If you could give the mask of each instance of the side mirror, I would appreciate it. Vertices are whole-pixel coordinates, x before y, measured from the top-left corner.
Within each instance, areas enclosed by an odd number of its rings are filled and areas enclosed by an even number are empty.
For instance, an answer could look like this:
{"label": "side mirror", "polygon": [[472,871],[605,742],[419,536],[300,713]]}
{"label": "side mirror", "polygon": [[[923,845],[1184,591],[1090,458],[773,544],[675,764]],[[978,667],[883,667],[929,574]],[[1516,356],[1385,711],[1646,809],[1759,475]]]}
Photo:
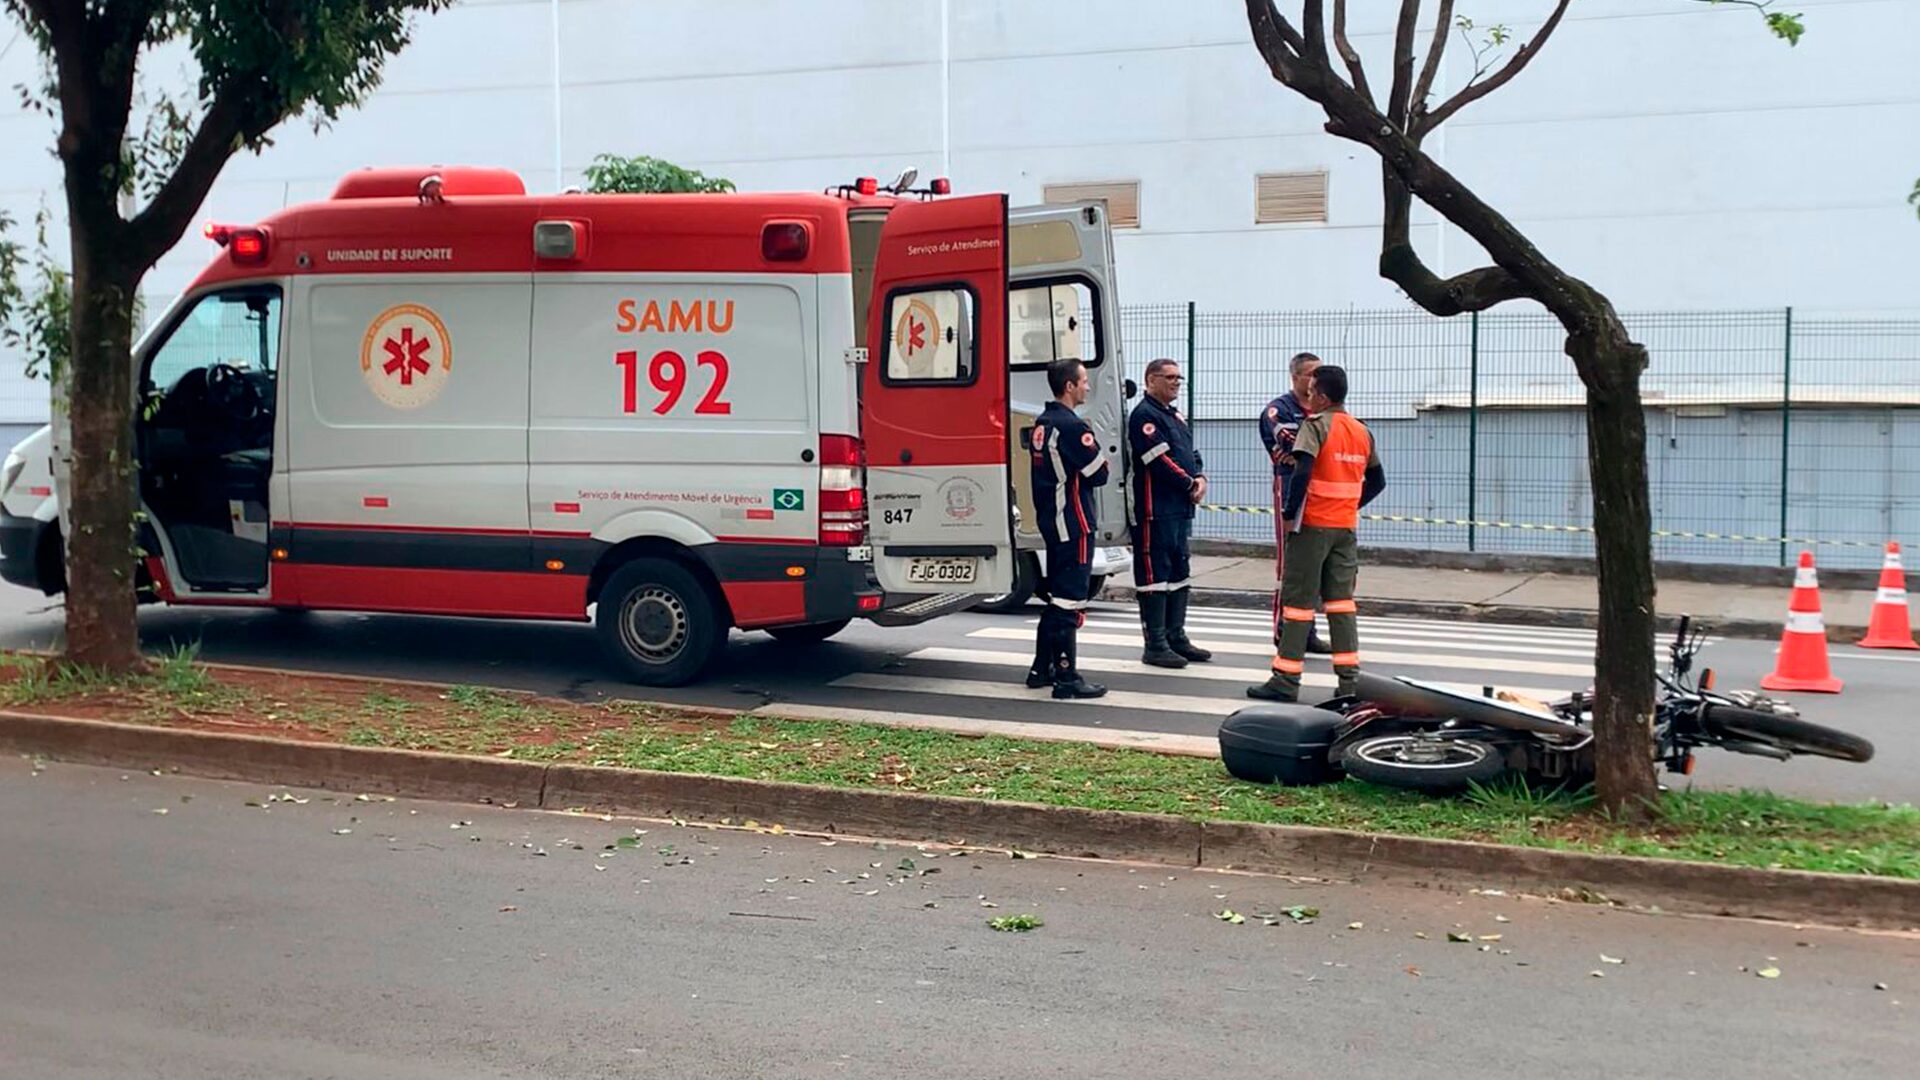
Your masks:
{"label": "side mirror", "polygon": [[1131,378],[1126,378],[1123,382],[1123,398],[1130,401],[1138,395],[1138,384]]}

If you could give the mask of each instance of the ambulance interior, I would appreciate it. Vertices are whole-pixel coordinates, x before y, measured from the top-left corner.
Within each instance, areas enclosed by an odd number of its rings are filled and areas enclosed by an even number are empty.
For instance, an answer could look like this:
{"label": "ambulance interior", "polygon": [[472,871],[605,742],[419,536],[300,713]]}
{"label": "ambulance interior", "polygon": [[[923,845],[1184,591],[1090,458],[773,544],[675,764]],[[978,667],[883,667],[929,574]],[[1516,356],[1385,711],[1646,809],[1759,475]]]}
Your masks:
{"label": "ambulance interior", "polygon": [[135,448],[141,463],[140,494],[146,511],[164,532],[178,577],[197,591],[256,592],[268,582],[268,486],[273,467],[281,297],[278,287],[253,285],[203,296],[170,327],[160,345],[147,353],[141,376]]}
{"label": "ambulance interior", "polygon": [[[1053,395],[1046,381],[1046,370],[1053,360],[1070,356],[1084,361],[1090,370],[1101,367],[1110,331],[1100,325],[1095,293],[1083,277],[1050,275],[1012,280],[1008,296],[1010,383],[1009,465],[1014,491],[1016,546],[1030,551],[1044,548],[1033,508],[1026,445],[1033,424]],[[849,215],[854,300],[856,344],[870,349],[878,360],[883,344],[867,341],[874,272],[885,212],[856,211]],[[1015,266],[1072,262],[1082,255],[1076,239],[1060,222],[1014,225],[1009,231],[1009,255]]]}

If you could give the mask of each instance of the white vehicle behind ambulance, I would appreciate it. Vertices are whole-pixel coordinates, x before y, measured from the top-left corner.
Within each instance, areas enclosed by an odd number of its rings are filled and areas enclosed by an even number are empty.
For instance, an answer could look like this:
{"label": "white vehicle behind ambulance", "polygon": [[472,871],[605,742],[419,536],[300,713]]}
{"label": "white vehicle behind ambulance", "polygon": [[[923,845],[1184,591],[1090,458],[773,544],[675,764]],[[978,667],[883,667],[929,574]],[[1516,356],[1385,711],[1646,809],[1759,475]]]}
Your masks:
{"label": "white vehicle behind ambulance", "polygon": [[[1021,434],[1048,396],[1043,367],[1058,355],[1084,358],[1094,379],[1086,416],[1121,469],[1122,365],[1108,221],[1099,204],[1010,210],[1003,195],[946,197],[946,183],[884,192],[870,179],[820,194],[530,196],[511,172],[474,168],[386,168],[349,174],[326,201],[293,207],[251,226],[208,228],[224,250],[135,348],[143,594],[166,603],[592,621],[633,680],[667,686],[698,678],[735,629],[764,629],[783,642],[819,642],[859,617],[890,625],[917,622],[1015,588],[1017,552],[1039,546],[1028,515],[1015,514],[1028,478]],[[0,562],[9,581],[54,585],[22,533]],[[1102,488],[1102,541],[1124,537],[1124,483]],[[66,487],[66,425],[56,407],[50,455],[55,499]]]}

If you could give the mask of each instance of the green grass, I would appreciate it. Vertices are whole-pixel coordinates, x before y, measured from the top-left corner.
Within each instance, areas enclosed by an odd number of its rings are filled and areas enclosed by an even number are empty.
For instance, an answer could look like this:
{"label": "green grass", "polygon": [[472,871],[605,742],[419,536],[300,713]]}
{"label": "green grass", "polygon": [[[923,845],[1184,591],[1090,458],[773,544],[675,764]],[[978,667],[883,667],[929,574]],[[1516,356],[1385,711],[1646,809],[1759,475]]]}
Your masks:
{"label": "green grass", "polygon": [[15,679],[0,685],[0,704],[15,706],[39,704],[90,694],[122,694],[139,697],[152,710],[191,710],[232,707],[245,701],[245,695],[219,683],[199,661],[198,643],[177,646],[152,658],[147,671],[129,675],[113,675],[57,659],[9,654],[0,655],[0,665],[17,670]]}
{"label": "green grass", "polygon": [[[1911,806],[1818,804],[1759,792],[1674,792],[1663,796],[1658,822],[1647,827],[1610,820],[1596,809],[1591,790],[1542,790],[1511,782],[1476,788],[1458,799],[1438,799],[1352,781],[1312,788],[1265,787],[1232,779],[1216,760],[1055,743],[846,723],[747,717],[710,723],[658,705],[569,706],[473,687],[454,687],[435,702],[374,690],[356,704],[278,709],[275,722],[360,746],[405,748],[549,762],[580,762],[650,770],[1174,815],[1189,818],[1312,826],[1537,847],[1920,879],[1920,811]],[[114,680],[48,660],[0,656],[16,673],[4,686],[4,704],[20,707],[103,690],[128,702],[134,719],[163,723],[217,706],[230,712],[257,706],[198,666],[194,649],[163,655],[147,674]]]}
{"label": "green grass", "polygon": [[[1593,811],[1591,792],[1539,792],[1516,785],[1495,786],[1458,799],[1437,799],[1353,781],[1313,788],[1266,787],[1233,780],[1212,760],[1054,743],[840,723],[740,717],[727,726],[696,733],[673,732],[645,723],[599,730],[546,746],[519,745],[514,756],[529,760],[570,760],[641,769],[1178,815],[1184,817],[1314,826],[1746,865],[1920,878],[1920,811],[1908,806],[1815,804],[1756,792],[1673,792],[1662,799],[1663,820],[1651,829],[1615,823]],[[391,745],[480,753],[489,742],[479,733],[397,733]]]}

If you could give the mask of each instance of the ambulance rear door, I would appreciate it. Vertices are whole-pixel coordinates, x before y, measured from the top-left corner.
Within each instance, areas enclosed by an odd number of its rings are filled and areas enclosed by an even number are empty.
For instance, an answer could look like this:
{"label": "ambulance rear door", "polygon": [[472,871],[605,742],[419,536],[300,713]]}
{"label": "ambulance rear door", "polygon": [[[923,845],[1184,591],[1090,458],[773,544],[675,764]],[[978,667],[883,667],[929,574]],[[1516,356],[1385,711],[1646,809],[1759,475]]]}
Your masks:
{"label": "ambulance rear door", "polygon": [[[1108,484],[1095,489],[1099,504],[1098,538],[1105,544],[1126,543],[1123,364],[1111,237],[1106,208],[1098,202],[1016,208],[1009,212],[1009,351],[1013,438],[1020,447],[1039,412],[1052,398],[1045,369],[1056,358],[1075,357],[1086,363],[1091,386],[1088,400],[1078,412],[1092,427],[1109,461]],[[1021,510],[1017,538],[1022,548],[1043,547],[1032,510],[1029,473],[1016,462],[1014,481]]]}
{"label": "ambulance rear door", "polygon": [[996,194],[900,204],[891,210],[881,231],[869,318],[869,360],[863,376],[862,432],[866,453],[869,526],[876,576],[888,592],[917,594],[1009,592],[1014,583],[1008,427],[1006,196]]}

